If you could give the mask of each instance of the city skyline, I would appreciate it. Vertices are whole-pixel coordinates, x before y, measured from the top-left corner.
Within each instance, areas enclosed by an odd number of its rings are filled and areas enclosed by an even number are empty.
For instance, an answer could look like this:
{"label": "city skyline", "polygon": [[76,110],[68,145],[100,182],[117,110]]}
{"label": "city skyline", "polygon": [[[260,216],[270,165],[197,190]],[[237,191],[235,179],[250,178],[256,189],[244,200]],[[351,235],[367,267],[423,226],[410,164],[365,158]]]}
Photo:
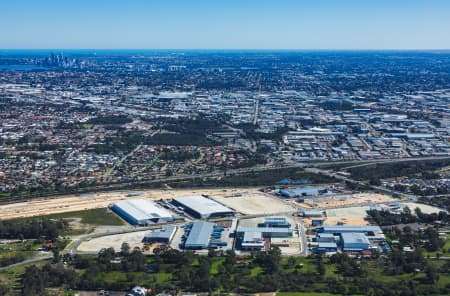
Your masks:
{"label": "city skyline", "polygon": [[21,0],[3,4],[0,14],[0,26],[7,29],[0,33],[0,49],[208,49],[319,50],[407,50],[450,49],[450,40],[447,33],[450,29],[450,20],[446,17],[450,7],[450,2],[437,0],[432,3],[418,0],[410,1],[405,6],[405,1],[331,1],[327,0],[311,1],[213,1],[135,1],[131,3],[122,1],[39,1]]}

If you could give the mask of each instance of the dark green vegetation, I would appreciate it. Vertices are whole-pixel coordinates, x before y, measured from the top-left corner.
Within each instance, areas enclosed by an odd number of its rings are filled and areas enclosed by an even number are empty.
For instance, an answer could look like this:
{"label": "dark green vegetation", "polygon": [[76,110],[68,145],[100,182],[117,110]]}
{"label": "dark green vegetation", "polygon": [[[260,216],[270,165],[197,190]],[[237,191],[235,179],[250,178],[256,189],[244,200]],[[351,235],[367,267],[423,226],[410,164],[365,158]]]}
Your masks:
{"label": "dark green vegetation", "polygon": [[71,257],[67,255],[62,258],[69,265],[55,264],[48,264],[41,267],[27,267],[21,278],[23,292],[27,295],[43,295],[46,288],[100,289],[117,290],[126,290],[135,285],[142,285],[153,289],[155,293],[163,291],[220,292],[250,293],[261,292],[303,292],[313,296],[317,293],[327,293],[341,295],[447,295],[450,291],[450,261],[424,259],[420,250],[410,254],[395,250],[386,258],[380,257],[353,259],[343,255],[335,255],[329,258],[315,257],[305,258],[281,257],[280,252],[276,247],[267,253],[255,254],[248,257],[238,257],[231,251],[221,254],[210,251],[208,256],[201,256],[188,252],[184,253],[174,250],[161,251],[159,256],[146,257],[136,250],[131,251],[126,244],[118,254],[111,249],[104,250],[97,256],[78,256]]}
{"label": "dark green vegetation", "polygon": [[367,212],[375,221],[378,225],[382,226],[399,224],[416,223],[432,223],[439,220],[444,223],[450,223],[450,215],[443,211],[436,213],[427,214],[422,212],[419,208],[414,209],[415,215],[412,214],[410,209],[406,207],[401,214],[395,214],[388,211],[383,211],[371,210]]}
{"label": "dark green vegetation", "polygon": [[[287,178],[294,180],[308,180],[312,183],[334,183],[340,181],[336,179],[322,174],[309,173],[299,168],[271,168],[261,171],[252,171],[240,174],[227,174],[227,168],[223,168],[224,177],[186,177],[186,179],[174,181],[164,181],[152,180],[128,183],[124,184],[117,183],[112,185],[109,189],[161,188],[167,188],[166,185],[175,188],[200,187],[244,186],[272,186],[282,179]],[[71,194],[100,191],[107,189],[103,186],[96,186],[86,183],[79,183],[74,187],[51,186],[40,188],[27,188],[20,186],[13,191],[0,193],[0,201],[14,201],[37,197]],[[241,164],[244,166],[249,166],[266,161],[256,155],[252,158],[249,158],[249,162]]]}
{"label": "dark green vegetation", "polygon": [[420,200],[421,203],[432,205],[445,209],[450,212],[450,195],[448,195],[446,196],[425,197],[421,197]]}
{"label": "dark green vegetation", "polygon": [[[433,270],[433,277],[428,280],[435,282],[439,279],[439,271],[436,265],[426,258],[433,258],[438,259],[449,256],[450,252],[450,243],[448,234],[444,239],[440,237],[437,229],[431,227],[415,229],[408,225],[403,225],[402,230],[398,227],[385,228],[384,231],[391,244],[393,252],[389,253],[387,264],[385,264],[385,273],[393,275]],[[445,274],[449,272],[450,261],[446,259],[439,260],[440,266],[446,266]],[[404,248],[408,248],[410,251],[404,251]],[[426,274],[429,278],[431,275],[427,273]]]}
{"label": "dark green vegetation", "polygon": [[299,168],[288,168],[284,169],[270,169],[263,171],[256,171],[233,175],[228,175],[218,178],[195,178],[187,180],[166,182],[169,186],[176,188],[191,187],[200,187],[204,186],[208,187],[237,186],[267,186],[274,185],[279,181],[285,178],[289,178],[293,180],[308,180],[312,183],[330,183],[339,182],[335,178],[324,175],[305,172],[305,171]]}
{"label": "dark green vegetation", "polygon": [[66,223],[61,220],[53,220],[46,218],[38,218],[34,219],[24,220],[15,219],[17,220],[0,221],[0,239],[32,239],[45,238],[49,240],[55,240],[59,235],[61,230],[67,227]]}
{"label": "dark green vegetation", "polygon": [[443,159],[435,160],[430,160],[405,161],[388,163],[380,163],[350,168],[346,170],[351,174],[351,178],[358,180],[367,180],[399,177],[404,176],[410,177],[416,175],[430,174],[433,171],[446,166],[450,166],[450,159]]}
{"label": "dark green vegetation", "polygon": [[4,244],[0,245],[0,267],[3,267],[23,261],[33,256],[38,249],[42,246],[42,240],[28,240],[24,241],[16,241],[12,243]]}
{"label": "dark green vegetation", "polygon": [[[104,225],[123,225],[123,221],[114,214],[105,208],[82,211],[54,214],[38,218],[37,217],[0,221],[0,239],[9,239],[14,241],[6,244],[0,245],[0,268],[23,261],[36,255],[36,251],[46,243],[51,243],[50,249],[57,251],[62,250],[67,242],[59,238],[68,235],[74,235],[87,233],[93,230],[95,226]],[[74,224],[70,222],[74,221],[78,222]]]}
{"label": "dark green vegetation", "polygon": [[[394,184],[394,189],[401,192],[410,192],[415,195],[420,196],[442,195],[444,195],[450,193],[449,188],[446,186],[438,186],[434,187],[424,186],[420,186],[417,184],[415,184],[411,186],[407,186],[400,184]],[[434,178],[438,180],[439,177]],[[422,179],[423,177],[424,173],[423,175],[422,173]]]}
{"label": "dark green vegetation", "polygon": [[[391,240],[396,240],[397,247],[401,248],[406,247],[411,247],[416,250],[413,252],[406,252],[407,255],[411,254],[416,255],[417,252],[421,253],[424,249],[428,252],[437,252],[446,253],[449,251],[443,248],[447,242],[443,239],[439,238],[438,232],[434,228],[430,227],[423,230],[413,230],[410,226],[406,226],[401,230],[396,227],[386,229],[386,233]],[[407,267],[406,270],[412,270],[411,267]]]}
{"label": "dark green vegetation", "polygon": [[245,124],[241,124],[236,126],[236,128],[242,129],[245,134],[246,138],[251,139],[257,141],[263,139],[278,141],[281,141],[284,134],[289,131],[289,127],[282,127],[271,133],[264,133],[256,131],[257,127],[259,126],[252,124],[249,123]]}
{"label": "dark green vegetation", "polygon": [[419,208],[414,209],[415,215],[412,214],[409,208],[404,208],[403,212],[399,214],[394,214],[387,211],[380,211],[372,210],[367,212],[375,221],[379,225],[392,227],[384,227],[385,232],[391,240],[399,241],[396,246],[400,248],[407,247],[413,247],[420,252],[424,250],[429,254],[434,252],[434,255],[441,254],[445,254],[450,251],[448,247],[446,249],[446,240],[439,237],[437,221],[440,223],[445,223],[447,226],[450,221],[450,216],[445,212],[428,214],[422,213]]}
{"label": "dark green vegetation", "polygon": [[111,115],[107,116],[103,116],[95,117],[90,119],[86,122],[87,124],[100,125],[106,125],[110,124],[121,125],[132,122],[132,119],[127,116],[123,115]]}

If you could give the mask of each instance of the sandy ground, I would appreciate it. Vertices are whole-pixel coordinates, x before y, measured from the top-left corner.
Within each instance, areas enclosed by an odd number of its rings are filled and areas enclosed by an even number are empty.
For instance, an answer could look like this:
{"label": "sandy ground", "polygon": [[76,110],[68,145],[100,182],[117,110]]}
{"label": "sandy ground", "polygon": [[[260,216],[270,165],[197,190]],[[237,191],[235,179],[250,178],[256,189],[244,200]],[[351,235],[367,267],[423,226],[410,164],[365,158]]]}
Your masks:
{"label": "sandy ground", "polygon": [[368,225],[368,222],[364,219],[367,215],[367,210],[371,207],[365,206],[360,207],[353,207],[343,208],[331,209],[326,211],[327,217],[324,223],[326,225],[335,225],[339,223],[343,223],[349,225]]}
{"label": "sandy ground", "polygon": [[276,197],[271,196],[267,194],[254,190],[250,190],[241,193],[239,197],[237,194],[221,195],[210,195],[210,197],[242,214],[249,215],[270,214],[275,213],[294,212],[296,209],[288,204],[280,200]]}
{"label": "sandy ground", "polygon": [[408,207],[411,211],[414,211],[418,206],[422,212],[428,214],[434,213],[438,213],[441,211],[445,211],[445,210],[432,206],[428,205],[410,202],[406,202],[408,203],[401,203]]}
{"label": "sandy ground", "polygon": [[[374,193],[359,193],[357,194],[333,195],[327,196],[311,199],[305,199],[304,204],[310,207],[315,208],[324,208],[322,209],[330,208],[334,208],[345,207],[353,205],[364,204],[375,204],[398,201],[387,195],[378,194]],[[303,204],[299,204],[300,206]]]}
{"label": "sandy ground", "polygon": [[104,208],[111,204],[123,199],[151,199],[155,200],[160,199],[170,199],[176,196],[203,194],[214,196],[227,196],[231,194],[240,194],[244,192],[257,192],[257,188],[244,188],[242,189],[197,189],[150,190],[140,191],[113,191],[88,194],[59,196],[54,198],[36,199],[29,201],[3,205],[0,205],[0,220],[53,214],[58,213],[87,210],[97,208]]}
{"label": "sandy ground", "polygon": [[92,239],[88,241],[82,242],[76,251],[84,252],[95,253],[100,251],[101,249],[106,248],[113,247],[116,251],[120,251],[122,243],[126,242],[130,245],[131,249],[138,246],[141,250],[143,246],[142,240],[145,235],[151,231],[147,230],[145,231],[133,232],[129,233],[106,236]]}

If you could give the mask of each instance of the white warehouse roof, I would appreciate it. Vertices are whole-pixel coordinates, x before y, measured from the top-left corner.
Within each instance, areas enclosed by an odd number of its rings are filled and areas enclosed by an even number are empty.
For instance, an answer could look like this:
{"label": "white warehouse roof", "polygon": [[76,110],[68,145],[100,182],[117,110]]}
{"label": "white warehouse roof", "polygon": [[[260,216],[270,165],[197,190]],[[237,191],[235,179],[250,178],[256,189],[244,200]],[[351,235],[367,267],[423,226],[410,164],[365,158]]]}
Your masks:
{"label": "white warehouse roof", "polygon": [[156,220],[162,219],[166,219],[170,220],[173,219],[172,214],[164,208],[159,207],[153,202],[149,200],[138,199],[134,200],[126,200],[120,201],[114,204],[114,206],[120,208],[124,212],[138,221],[151,220],[158,219]]}
{"label": "white warehouse roof", "polygon": [[193,195],[191,196],[187,196],[177,197],[173,198],[174,201],[187,207],[193,210],[199,214],[203,218],[205,218],[215,214],[235,212],[233,210],[213,200],[200,195]]}

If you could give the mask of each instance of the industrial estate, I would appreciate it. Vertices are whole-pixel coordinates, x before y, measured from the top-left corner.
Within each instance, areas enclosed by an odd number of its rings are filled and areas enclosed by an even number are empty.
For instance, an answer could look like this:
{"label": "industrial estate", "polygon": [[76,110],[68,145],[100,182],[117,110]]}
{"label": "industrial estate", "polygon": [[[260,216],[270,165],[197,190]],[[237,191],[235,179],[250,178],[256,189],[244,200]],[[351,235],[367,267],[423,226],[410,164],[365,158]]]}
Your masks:
{"label": "industrial estate", "polygon": [[348,295],[450,295],[450,75],[450,55],[446,52],[340,52],[130,51],[0,52],[0,295],[128,296],[229,295],[312,296]]}
{"label": "industrial estate", "polygon": [[[267,192],[266,188],[242,190],[238,193],[232,190],[217,190],[210,195],[182,195],[167,199],[139,199],[141,192],[136,192],[122,200],[109,205],[109,209],[129,225],[133,226],[134,237],[131,241],[126,235],[121,239],[108,240],[107,234],[97,238],[91,238],[70,251],[82,253],[97,253],[105,248],[112,247],[119,251],[123,243],[131,243],[131,248],[139,248],[150,254],[156,249],[169,247],[178,250],[193,250],[197,253],[207,255],[210,249],[222,251],[235,250],[237,254],[249,254],[254,251],[268,251],[274,246],[279,247],[283,255],[306,256],[312,253],[331,255],[339,252],[354,256],[370,256],[375,252],[385,253],[390,251],[383,232],[370,215],[371,210],[383,211],[401,214],[404,208],[416,206],[428,213],[438,213],[441,209],[419,204],[401,202],[385,195],[370,193],[333,192],[331,188],[311,186],[307,187],[289,187],[280,185],[278,189],[272,188]],[[354,199],[359,199],[360,204],[354,205]],[[141,228],[150,230],[135,231]],[[333,200],[337,206],[333,207]]]}

